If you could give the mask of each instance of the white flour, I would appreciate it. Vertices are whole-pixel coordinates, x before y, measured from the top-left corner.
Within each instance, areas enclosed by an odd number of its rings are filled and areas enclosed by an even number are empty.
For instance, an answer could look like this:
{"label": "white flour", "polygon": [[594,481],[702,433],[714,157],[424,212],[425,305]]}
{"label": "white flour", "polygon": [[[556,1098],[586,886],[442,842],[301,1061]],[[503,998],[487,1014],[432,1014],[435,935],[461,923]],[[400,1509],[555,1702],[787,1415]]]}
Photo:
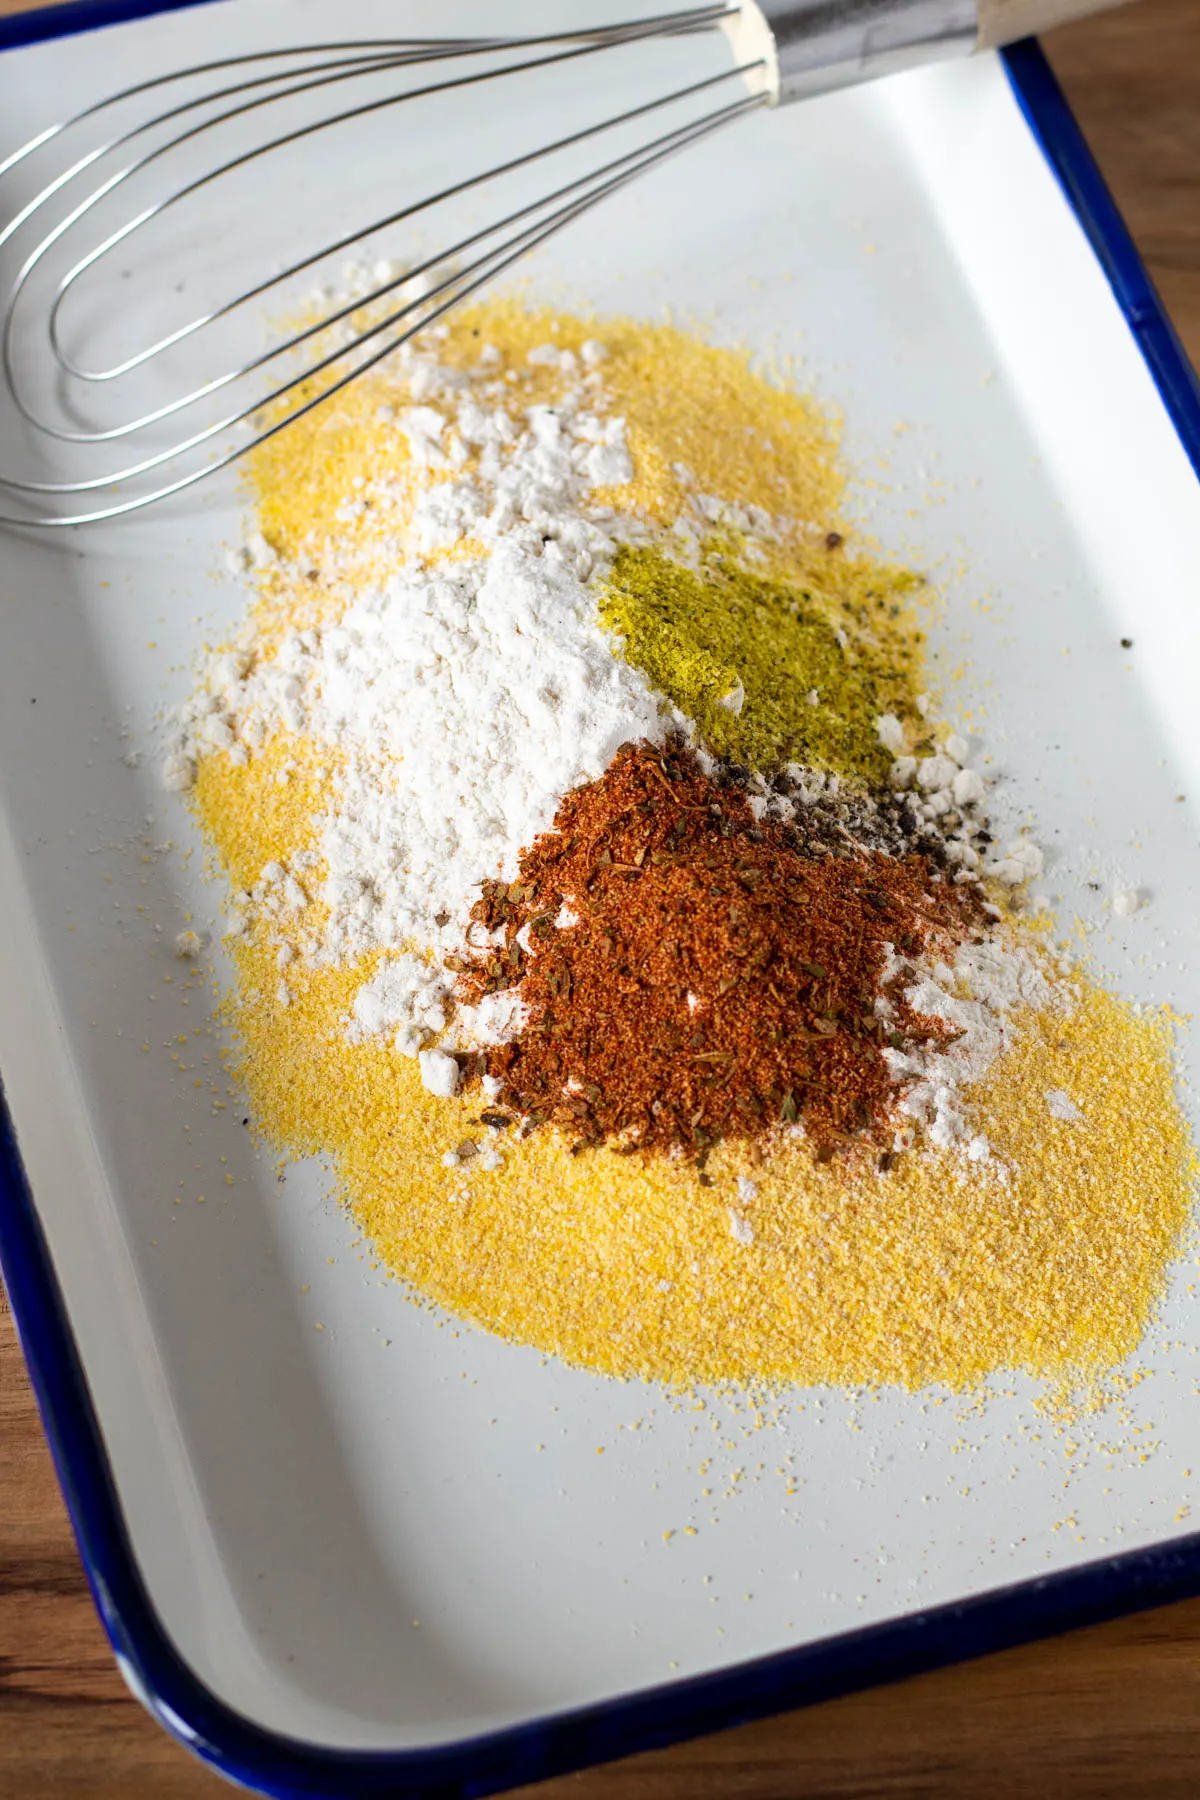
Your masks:
{"label": "white flour", "polygon": [[[329,907],[329,920],[305,949],[315,961],[342,962],[372,950],[401,951],[415,945],[442,953],[462,946],[481,879],[516,879],[520,849],[549,827],[565,790],[602,774],[623,742],[663,735],[663,708],[644,676],[616,655],[584,581],[614,549],[614,529],[627,538],[640,528],[589,501],[593,489],[633,477],[621,418],[600,419],[579,385],[556,408],[530,405],[517,423],[502,402],[484,406],[459,373],[413,357],[410,381],[421,402],[394,415],[419,467],[440,471],[463,466],[468,445],[478,461],[469,477],[430,480],[418,495],[410,547],[418,550],[385,585],[362,588],[336,625],[287,634],[274,656],[257,657],[251,640],[210,662],[207,689],[186,707],[163,776],[170,785],[185,786],[198,755],[221,749],[240,759],[284,729],[330,746],[335,805],[317,821],[322,879],[307,890],[298,871],[268,868],[248,898],[249,909],[296,913],[317,898]],[[395,1030],[397,1046],[414,1055],[443,1025],[447,984],[418,980],[411,955],[383,971],[360,993],[350,1031]],[[490,556],[429,566],[423,558],[466,537],[490,547]],[[477,1008],[473,1022],[481,1032],[513,1028]],[[270,553],[255,540],[251,547],[258,567]]]}
{"label": "white flour", "polygon": [[[1044,964],[1027,948],[1008,934],[960,946],[952,966],[940,960],[915,959],[911,964],[893,956],[891,973],[909,967],[914,977],[901,990],[916,1013],[942,1020],[961,1035],[945,1048],[884,1049],[884,1055],[894,1079],[911,1082],[899,1105],[900,1114],[919,1123],[933,1147],[958,1149],[972,1161],[991,1160],[988,1139],[974,1130],[962,1089],[984,1078],[997,1059],[1015,1043],[1015,1016],[1021,1009],[1062,1006],[1069,995],[1049,978]],[[886,1017],[889,1010],[886,1000],[875,1009]]]}
{"label": "white flour", "polygon": [[1085,1115],[1067,1093],[1061,1089],[1048,1089],[1045,1096],[1048,1109],[1052,1117],[1067,1123],[1075,1124],[1084,1122]]}
{"label": "white flour", "polygon": [[418,1053],[428,1034],[438,1034],[446,1028],[450,981],[441,968],[409,952],[383,962],[373,977],[361,986],[354,1000],[353,1016],[347,1026],[347,1039],[352,1042],[395,1030],[397,1049],[410,1056]]}
{"label": "white flour", "polygon": [[285,642],[279,657],[297,685],[285,708],[294,727],[341,750],[343,765],[334,778],[336,808],[319,820],[319,850],[328,870],[320,894],[332,915],[322,934],[326,953],[337,962],[374,948],[399,949],[413,941],[443,950],[461,944],[481,878],[516,879],[518,850],[550,826],[564,790],[601,775],[622,742],[661,732],[658,704],[643,675],[617,658],[594,620],[594,601],[574,576],[517,544],[503,541],[490,558],[449,574],[406,569],[383,590],[362,597],[336,626]]}

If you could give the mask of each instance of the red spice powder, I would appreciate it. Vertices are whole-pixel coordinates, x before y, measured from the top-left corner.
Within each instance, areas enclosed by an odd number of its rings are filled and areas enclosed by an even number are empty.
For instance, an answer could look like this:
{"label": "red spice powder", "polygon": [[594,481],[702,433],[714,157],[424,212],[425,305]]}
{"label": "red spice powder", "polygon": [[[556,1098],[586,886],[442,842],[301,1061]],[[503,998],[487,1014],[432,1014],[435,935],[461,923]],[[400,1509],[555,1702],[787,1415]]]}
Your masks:
{"label": "red spice powder", "polygon": [[[948,1041],[945,1024],[913,1014],[901,997],[902,976],[892,975],[885,1019],[875,1012],[891,945],[901,954],[918,954],[934,938],[960,942],[980,920],[978,897],[945,881],[927,858],[848,850],[806,854],[797,832],[782,823],[757,823],[736,778],[706,775],[686,747],[626,746],[603,776],[565,796],[554,825],[522,855],[518,883],[488,884],[473,916],[488,928],[504,927],[504,945],[458,965],[464,999],[518,984],[529,1022],[516,1042],[486,1052],[486,1071],[504,1079],[501,1105],[534,1127],[550,1121],[569,1130],[580,1147],[608,1141],[625,1150],[682,1148],[702,1160],[720,1138],[757,1139],[788,1123],[802,1122],[823,1160],[857,1142],[885,1143],[898,1092],[881,1047]],[[579,921],[563,929],[557,923],[564,905]]]}

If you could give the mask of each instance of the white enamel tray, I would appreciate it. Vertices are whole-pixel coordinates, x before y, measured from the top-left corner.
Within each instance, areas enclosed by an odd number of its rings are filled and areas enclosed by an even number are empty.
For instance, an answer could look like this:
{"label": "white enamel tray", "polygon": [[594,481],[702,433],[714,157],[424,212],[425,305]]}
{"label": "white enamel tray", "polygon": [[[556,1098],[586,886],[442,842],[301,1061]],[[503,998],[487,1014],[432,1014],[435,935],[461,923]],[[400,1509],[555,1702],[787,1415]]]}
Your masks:
{"label": "white enamel tray", "polygon": [[[725,1397],[681,1401],[572,1371],[414,1307],[377,1275],[317,1166],[286,1171],[255,1152],[237,1104],[214,1114],[207,1079],[221,1079],[200,993],[185,995],[168,945],[185,918],[216,912],[187,810],[155,780],[155,716],[186,693],[199,647],[239,613],[246,596],[220,570],[243,513],[235,478],[222,476],[163,511],[89,531],[0,536],[0,1067],[14,1130],[0,1174],[0,1254],[68,1499],[104,1618],[131,1681],[167,1726],[241,1781],[278,1793],[479,1792],[1200,1587],[1199,1546],[1186,1532],[1200,1465],[1192,1253],[1180,1257],[1164,1314],[1131,1367],[1145,1372],[1120,1409],[1064,1432],[1037,1410],[1030,1382],[998,1378],[986,1405],[935,1395],[787,1393],[762,1409]],[[1197,1008],[1200,593],[1200,410],[1186,369],[1038,52],[1031,46],[754,118],[653,173],[526,265],[534,292],[604,310],[698,318],[717,339],[801,356],[809,386],[841,410],[873,531],[935,573],[949,604],[936,641],[951,704],[984,701],[1012,819],[1030,819],[1049,854],[1045,890],[1063,917],[1101,918],[1093,883],[1138,885],[1151,903],[1089,939],[1104,977],[1131,996]],[[315,0],[226,0],[14,50],[0,57],[1,152],[100,93],[176,62],[288,38],[429,32],[428,8],[396,0]],[[330,211],[368,164],[339,151],[343,161],[281,179],[273,205]],[[440,5],[438,32],[486,31],[491,8]],[[533,2],[505,7],[506,28],[586,13]],[[162,1045],[183,1033],[197,1068],[181,1078]],[[16,461],[21,434],[0,417],[0,467]]]}

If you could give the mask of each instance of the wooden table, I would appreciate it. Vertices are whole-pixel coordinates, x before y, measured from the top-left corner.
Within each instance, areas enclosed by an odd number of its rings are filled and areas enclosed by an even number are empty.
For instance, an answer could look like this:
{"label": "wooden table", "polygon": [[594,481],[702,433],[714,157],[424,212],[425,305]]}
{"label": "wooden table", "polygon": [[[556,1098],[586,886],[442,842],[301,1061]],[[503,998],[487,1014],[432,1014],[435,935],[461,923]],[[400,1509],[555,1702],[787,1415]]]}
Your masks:
{"label": "wooden table", "polygon": [[[812,1800],[886,1795],[892,1800],[1101,1800],[1195,1800],[1200,1793],[1200,1601],[1192,1601],[554,1782],[534,1791],[543,1800]],[[198,1800],[230,1791],[151,1722],[124,1689],[91,1606],[7,1311],[0,1311],[0,1796],[21,1800]],[[1140,6],[1053,34],[1046,46],[1192,357],[1200,364],[1200,0],[1141,0]],[[0,0],[0,12],[16,11],[25,0]]]}

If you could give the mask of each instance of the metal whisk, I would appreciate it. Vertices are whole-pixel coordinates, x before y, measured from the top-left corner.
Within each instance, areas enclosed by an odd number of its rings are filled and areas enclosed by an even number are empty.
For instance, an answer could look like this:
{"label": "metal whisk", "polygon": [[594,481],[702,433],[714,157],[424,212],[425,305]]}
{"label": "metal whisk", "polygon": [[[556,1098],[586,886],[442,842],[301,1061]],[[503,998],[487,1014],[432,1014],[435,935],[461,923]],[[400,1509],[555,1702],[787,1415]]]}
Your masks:
{"label": "metal whisk", "polygon": [[[428,41],[373,39],[258,50],[178,69],[124,89],[45,130],[0,162],[0,195],[32,186],[0,232],[0,255],[13,261],[0,335],[4,385],[26,428],[30,473],[0,473],[4,524],[78,525],[115,518],[190,488],[310,412],[546,240],[662,160],[755,110],[946,55],[961,54],[1029,28],[1031,0],[719,0],[715,3],[612,24],[527,36]],[[447,166],[454,139],[414,139],[413,160],[431,165],[422,191],[318,245],[289,251],[247,282],[241,265],[247,247],[224,249],[256,216],[241,185],[273,157],[308,144],[295,179],[317,179],[323,135],[343,126],[364,135],[399,108],[509,98],[485,116],[519,137],[523,87],[548,76],[566,93],[570,129],[459,174]],[[406,227],[417,239],[344,298],[304,299],[302,323],[263,344],[265,303],[277,306],[318,264]],[[640,96],[626,66],[637,47],[669,41],[687,79],[661,85],[661,50]],[[623,56],[622,107],[590,116],[595,57]],[[720,67],[702,72],[679,49],[712,32],[729,40]],[[190,276],[212,292],[199,307],[172,323],[173,296]],[[135,340],[102,357],[79,346],[131,324]],[[1098,0],[1047,0],[1037,24],[1086,11]],[[195,379],[201,349],[214,373]],[[270,208],[256,220],[269,236]]]}

